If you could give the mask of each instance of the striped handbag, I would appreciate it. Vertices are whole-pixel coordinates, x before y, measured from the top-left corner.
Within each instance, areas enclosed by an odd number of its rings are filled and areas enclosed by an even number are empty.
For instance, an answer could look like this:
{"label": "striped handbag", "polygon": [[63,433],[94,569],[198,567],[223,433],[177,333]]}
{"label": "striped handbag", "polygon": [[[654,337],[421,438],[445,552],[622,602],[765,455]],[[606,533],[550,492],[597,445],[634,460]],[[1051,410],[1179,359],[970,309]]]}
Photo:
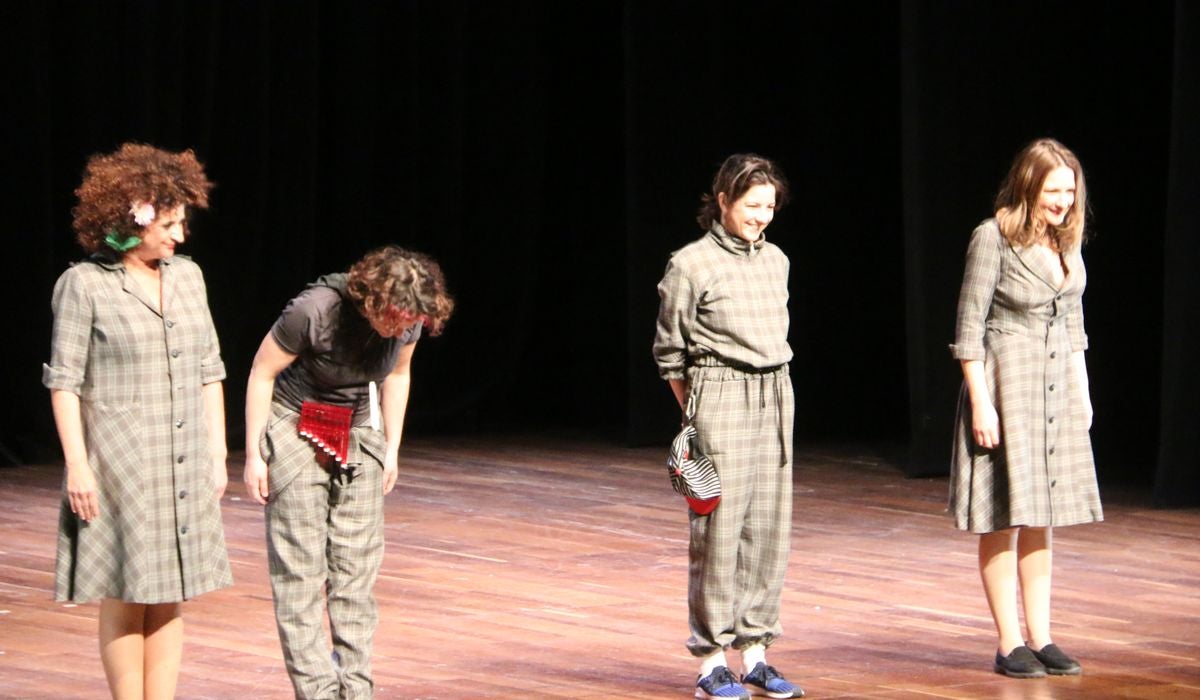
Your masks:
{"label": "striped handbag", "polygon": [[719,476],[713,462],[697,448],[698,434],[692,422],[694,414],[694,399],[690,396],[685,414],[686,421],[684,426],[672,441],[667,460],[668,471],[673,489],[678,493],[684,496],[690,508],[699,515],[706,515],[714,511],[720,501],[721,491]]}

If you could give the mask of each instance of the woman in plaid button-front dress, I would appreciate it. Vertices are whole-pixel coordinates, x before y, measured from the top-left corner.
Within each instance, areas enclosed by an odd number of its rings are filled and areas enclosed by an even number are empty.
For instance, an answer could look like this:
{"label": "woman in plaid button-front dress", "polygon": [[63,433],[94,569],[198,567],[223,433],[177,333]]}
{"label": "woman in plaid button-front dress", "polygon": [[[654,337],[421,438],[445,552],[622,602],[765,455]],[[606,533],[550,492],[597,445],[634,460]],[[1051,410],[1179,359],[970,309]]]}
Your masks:
{"label": "woman in plaid button-front dress", "polygon": [[199,267],[173,251],[185,238],[185,207],[207,207],[210,184],[192,152],[168,153],[145,145],[127,144],[114,153],[90,158],[73,215],[77,239],[91,257],[65,271],[56,284],[52,302],[54,317],[51,358],[43,369],[65,458],[65,495],[60,516],[55,584],[57,599],[80,602],[100,599],[99,648],[112,696],[119,698],[172,698],[181,661],[183,630],[180,601],[232,584],[220,517],[219,500],[227,481],[222,383],[225,373]]}
{"label": "woman in plaid button-front dress", "polygon": [[[958,528],[979,534],[979,568],[999,639],[993,668],[1013,677],[1078,674],[1081,666],[1052,643],[1050,632],[1052,527],[1100,521],[1102,516],[1089,433],[1092,415],[1084,353],[1087,346],[1081,302],[1086,280],[1081,252],[1087,196],[1082,169],[1074,154],[1056,141],[1042,138],[1019,152],[997,196],[995,217],[980,224],[971,236],[959,301],[955,342],[950,349],[961,364],[964,380],[960,398],[952,464],[950,504]],[[1023,637],[1018,614],[1018,588],[1023,602],[1026,629]]]}
{"label": "woman in plaid button-front dress", "polygon": [[[787,197],[787,183],[776,164],[752,153],[729,156],[715,175],[710,194],[705,195],[697,221],[706,234],[673,254],[658,288],[661,300],[654,351],[660,375],[667,380],[681,408],[693,402],[699,448],[713,460],[722,484],[721,502],[710,514],[690,513],[689,651],[701,661],[695,692],[696,697],[746,697],[750,692],[778,698],[800,697],[804,691],[788,682],[765,661],[766,648],[780,635],[779,608],[789,552],[792,497],[792,427],[795,402],[787,364],[793,356],[788,341],[788,256],[766,240],[763,232]],[[730,669],[724,653],[729,646],[740,651],[743,674],[739,682]]]}

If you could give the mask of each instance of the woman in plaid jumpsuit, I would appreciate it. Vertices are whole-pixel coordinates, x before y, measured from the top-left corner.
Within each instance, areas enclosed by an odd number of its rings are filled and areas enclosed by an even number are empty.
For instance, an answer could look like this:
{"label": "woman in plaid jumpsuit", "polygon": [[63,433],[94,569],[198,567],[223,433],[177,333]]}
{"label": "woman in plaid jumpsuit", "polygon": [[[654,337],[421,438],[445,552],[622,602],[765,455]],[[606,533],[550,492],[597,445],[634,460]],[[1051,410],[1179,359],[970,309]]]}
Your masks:
{"label": "woman in plaid jumpsuit", "polygon": [[[658,288],[661,300],[654,353],[661,377],[667,380],[681,408],[693,402],[700,449],[714,461],[722,484],[721,502],[709,515],[690,513],[689,582],[689,651],[701,660],[695,696],[705,698],[746,697],[751,694],[780,698],[800,697],[804,691],[785,680],[765,659],[766,649],[781,632],[779,608],[790,545],[793,393],[788,367],[792,354],[788,341],[788,257],[764,238],[764,230],[787,198],[787,180],[771,160],[751,154],[729,156],[716,174],[710,194],[705,195],[697,221],[706,234],[673,254]],[[741,652],[743,672],[740,682],[729,669],[724,650],[729,646]]]}
{"label": "woman in plaid jumpsuit", "polygon": [[[378,619],[373,589],[383,556],[383,497],[394,488],[398,475],[398,454],[409,393],[412,354],[423,327],[436,336],[454,309],[439,266],[429,257],[390,245],[369,253],[345,274],[325,275],[290,302],[261,343],[253,362],[247,389],[245,485],[251,498],[266,508],[268,554],[277,625],[286,664],[297,698],[308,700],[348,700],[374,697],[370,652]],[[299,432],[300,413],[309,402],[348,411],[348,452],[343,462],[334,461]],[[372,382],[379,384],[378,414],[369,388]],[[321,622],[327,607],[333,648]]]}

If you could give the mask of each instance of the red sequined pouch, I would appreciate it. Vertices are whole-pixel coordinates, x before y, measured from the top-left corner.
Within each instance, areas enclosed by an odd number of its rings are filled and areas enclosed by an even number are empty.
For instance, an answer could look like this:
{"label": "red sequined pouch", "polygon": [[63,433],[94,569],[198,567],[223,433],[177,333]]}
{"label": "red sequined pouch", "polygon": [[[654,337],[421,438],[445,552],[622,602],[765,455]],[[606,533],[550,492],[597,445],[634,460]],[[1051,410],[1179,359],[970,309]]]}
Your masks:
{"label": "red sequined pouch", "polygon": [[299,434],[313,442],[323,454],[333,458],[340,465],[346,465],[350,441],[350,433],[354,411],[350,408],[309,401],[305,401],[302,405],[298,427]]}

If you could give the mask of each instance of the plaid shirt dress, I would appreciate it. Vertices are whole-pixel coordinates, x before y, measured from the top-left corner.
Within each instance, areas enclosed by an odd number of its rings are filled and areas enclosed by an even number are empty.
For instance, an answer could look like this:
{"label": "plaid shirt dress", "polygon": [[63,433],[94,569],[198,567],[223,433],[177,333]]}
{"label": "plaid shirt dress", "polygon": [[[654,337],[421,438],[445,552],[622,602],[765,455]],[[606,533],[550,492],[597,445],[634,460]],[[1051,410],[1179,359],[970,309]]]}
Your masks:
{"label": "plaid shirt dress", "polygon": [[1009,244],[992,218],[976,227],[970,241],[959,300],[955,343],[949,347],[956,360],[983,360],[987,387],[1000,419],[1000,445],[990,450],[978,446],[973,439],[971,405],[965,382],[960,393],[953,448],[949,503],[958,528],[975,533],[987,533],[1018,526],[1062,526],[1103,520],[1085,407],[1069,360],[1072,353],[1087,349],[1081,300],[1087,277],[1078,247],[1064,255],[1069,273],[1058,287],[1046,258]]}
{"label": "plaid shirt dress", "polygon": [[54,319],[50,361],[43,366],[43,385],[79,395],[88,461],[98,482],[100,516],[87,524],[72,513],[64,493],[60,514],[55,582],[55,599],[82,602],[108,597],[146,604],[177,602],[232,584],[208,443],[201,388],[226,377],[200,267],[182,255],[161,260],[163,313],[119,263],[93,259],[73,265],[58,278],[52,300]]}

